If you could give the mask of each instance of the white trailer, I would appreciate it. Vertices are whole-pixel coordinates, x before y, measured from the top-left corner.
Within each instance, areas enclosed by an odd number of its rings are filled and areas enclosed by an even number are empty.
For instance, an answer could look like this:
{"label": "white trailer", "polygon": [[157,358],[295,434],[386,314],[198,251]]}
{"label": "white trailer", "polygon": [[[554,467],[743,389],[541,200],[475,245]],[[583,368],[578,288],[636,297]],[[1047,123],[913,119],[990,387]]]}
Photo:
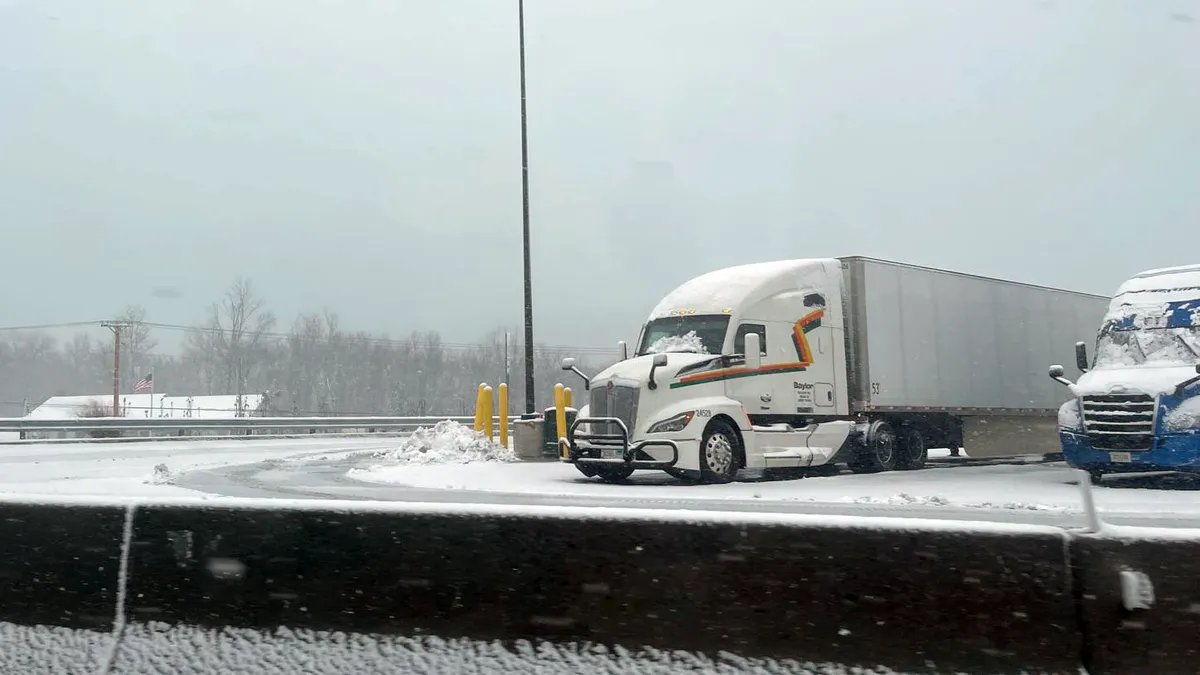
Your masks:
{"label": "white trailer", "polygon": [[642,328],[636,352],[589,379],[568,358],[562,365],[587,380],[588,401],[565,435],[564,460],[606,480],[621,480],[637,469],[662,469],[678,477],[718,482],[731,480],[740,468],[787,471],[843,463],[858,473],[923,467],[929,447],[965,448],[973,458],[1058,452],[1057,412],[1065,396],[1045,375],[1044,364],[1068,353],[1104,316],[1107,298],[1097,296],[856,256],[756,263],[714,271],[686,282],[661,299]]}

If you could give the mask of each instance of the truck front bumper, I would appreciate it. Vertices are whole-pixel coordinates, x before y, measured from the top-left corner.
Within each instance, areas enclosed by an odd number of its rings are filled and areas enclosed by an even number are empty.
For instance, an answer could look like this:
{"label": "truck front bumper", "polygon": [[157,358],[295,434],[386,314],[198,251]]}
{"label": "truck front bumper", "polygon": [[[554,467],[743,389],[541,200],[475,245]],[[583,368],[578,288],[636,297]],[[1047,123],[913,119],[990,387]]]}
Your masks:
{"label": "truck front bumper", "polygon": [[1101,469],[1107,473],[1166,471],[1187,471],[1200,472],[1200,434],[1193,432],[1160,435],[1155,438],[1153,447],[1146,451],[1112,451],[1094,448],[1086,435],[1059,429],[1059,433],[1065,459],[1071,467],[1085,469]]}
{"label": "truck front bumper", "polygon": [[[627,466],[636,469],[664,470],[674,467],[679,461],[679,446],[676,441],[665,439],[649,439],[630,445],[628,427],[617,417],[581,417],[575,419],[568,429],[565,452],[560,452],[560,461],[585,466],[598,467]],[[577,430],[583,424],[606,424],[617,428],[617,433],[584,433]],[[667,448],[670,452],[669,460],[658,458],[648,452],[647,448]]]}

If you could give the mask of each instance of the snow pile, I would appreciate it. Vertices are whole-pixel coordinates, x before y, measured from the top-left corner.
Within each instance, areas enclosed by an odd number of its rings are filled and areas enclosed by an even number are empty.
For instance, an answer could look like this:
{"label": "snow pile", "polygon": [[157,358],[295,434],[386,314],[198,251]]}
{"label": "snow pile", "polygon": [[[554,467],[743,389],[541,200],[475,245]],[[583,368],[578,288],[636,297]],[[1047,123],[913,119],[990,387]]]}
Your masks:
{"label": "snow pile", "polygon": [[913,496],[906,493],[900,493],[891,497],[882,499],[874,497],[866,496],[853,499],[853,503],[862,504],[916,505],[946,506],[950,504],[950,501],[944,497],[936,496],[927,497],[919,496]]}
{"label": "snow pile", "polygon": [[490,440],[483,434],[451,420],[443,420],[431,428],[422,427],[413,432],[398,448],[375,453],[374,458],[402,464],[465,464],[483,462],[516,462],[517,458],[513,451]]}
{"label": "snow pile", "polygon": [[885,498],[866,496],[855,498],[848,498],[841,500],[857,504],[903,506],[913,505],[922,506],[955,506],[959,507],[998,510],[1042,511],[1065,512],[1071,509],[1061,505],[1050,505],[1027,502],[1010,502],[1002,503],[989,501],[973,503],[968,502],[956,503],[945,497],[939,496],[915,496],[904,492]]}
{"label": "snow pile", "polygon": [[175,472],[171,471],[165,463],[160,463],[155,466],[151,477],[144,481],[145,484],[160,485],[168,485],[173,483],[175,476]]}
{"label": "snow pile", "polygon": [[690,331],[682,336],[665,336],[657,340],[649,346],[648,353],[687,352],[705,354],[709,353],[702,340],[694,331]]}

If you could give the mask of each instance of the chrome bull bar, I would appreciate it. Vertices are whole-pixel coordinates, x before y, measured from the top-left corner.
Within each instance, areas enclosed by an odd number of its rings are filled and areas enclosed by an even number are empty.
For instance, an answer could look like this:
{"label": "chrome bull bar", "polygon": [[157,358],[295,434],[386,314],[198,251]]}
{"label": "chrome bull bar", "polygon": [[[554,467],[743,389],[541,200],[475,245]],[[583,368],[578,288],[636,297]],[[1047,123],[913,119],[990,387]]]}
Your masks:
{"label": "chrome bull bar", "polygon": [[[648,439],[631,446],[629,429],[621,419],[614,417],[577,417],[569,426],[565,441],[565,448],[560,447],[560,461],[585,466],[611,466],[618,465],[629,466],[635,469],[667,469],[675,466],[679,460],[678,445],[673,441],[665,439]],[[584,424],[603,424],[616,425],[616,433],[579,432],[578,427]],[[671,451],[671,459],[667,461],[656,460],[643,450],[649,447],[668,447]]]}

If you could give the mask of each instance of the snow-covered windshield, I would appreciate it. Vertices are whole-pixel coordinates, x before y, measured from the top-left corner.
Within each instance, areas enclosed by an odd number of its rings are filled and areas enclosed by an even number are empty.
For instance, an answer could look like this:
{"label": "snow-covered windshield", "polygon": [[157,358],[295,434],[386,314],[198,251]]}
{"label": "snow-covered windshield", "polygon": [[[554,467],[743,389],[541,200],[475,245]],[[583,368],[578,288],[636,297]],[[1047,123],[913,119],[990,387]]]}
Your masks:
{"label": "snow-covered windshield", "polygon": [[1191,366],[1200,363],[1200,328],[1194,327],[1130,330],[1108,330],[1102,333],[1098,342],[1095,363],[1096,368],[1150,365],[1168,366],[1173,365]]}
{"label": "snow-covered windshield", "polygon": [[1153,303],[1125,303],[1110,311],[1100,332],[1095,362],[1096,368],[1150,365],[1161,366],[1190,366],[1200,363],[1200,308],[1193,299]]}
{"label": "snow-covered windshield", "polygon": [[728,315],[692,315],[688,316],[659,318],[651,321],[646,325],[638,351],[638,355],[668,352],[684,352],[720,354],[723,346],[730,319]]}
{"label": "snow-covered windshield", "polygon": [[1156,305],[1129,305],[1108,315],[1096,346],[1096,368],[1116,368],[1133,365],[1194,365],[1200,363],[1200,325],[1196,325],[1200,310],[1194,309],[1192,301],[1175,302]]}

